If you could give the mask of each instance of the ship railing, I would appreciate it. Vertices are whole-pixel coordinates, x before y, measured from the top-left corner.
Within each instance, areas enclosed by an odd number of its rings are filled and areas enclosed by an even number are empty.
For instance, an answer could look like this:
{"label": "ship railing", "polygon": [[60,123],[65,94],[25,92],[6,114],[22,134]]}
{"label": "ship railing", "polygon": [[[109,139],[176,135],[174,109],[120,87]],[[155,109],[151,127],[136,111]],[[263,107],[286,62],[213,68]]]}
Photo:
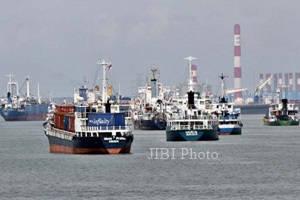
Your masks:
{"label": "ship railing", "polygon": [[192,126],[192,129],[191,126],[187,125],[173,125],[172,128],[172,130],[201,130],[212,129],[212,125],[196,125]]}
{"label": "ship railing", "polygon": [[81,130],[79,131],[84,132],[92,132],[107,131],[122,130],[129,130],[129,127],[127,126],[81,126]]}
{"label": "ship railing", "polygon": [[50,131],[46,134],[53,136],[64,139],[71,140],[72,140],[74,136],[77,136],[75,135],[77,134],[66,131],[54,128],[53,127],[52,131]]}

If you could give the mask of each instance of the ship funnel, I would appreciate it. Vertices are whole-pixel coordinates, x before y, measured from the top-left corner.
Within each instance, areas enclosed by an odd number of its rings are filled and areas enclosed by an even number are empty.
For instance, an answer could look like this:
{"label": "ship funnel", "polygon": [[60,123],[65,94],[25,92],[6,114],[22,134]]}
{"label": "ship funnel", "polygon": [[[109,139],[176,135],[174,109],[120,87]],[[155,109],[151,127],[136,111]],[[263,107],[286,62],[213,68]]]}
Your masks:
{"label": "ship funnel", "polygon": [[186,94],[188,94],[188,107],[189,109],[193,109],[196,108],[194,102],[194,97],[195,99],[194,94],[196,94],[192,91],[190,91]]}
{"label": "ship funnel", "polygon": [[111,113],[111,105],[108,99],[106,104],[105,102],[105,112],[107,113]]}
{"label": "ship funnel", "polygon": [[12,103],[11,94],[10,92],[7,92],[7,101],[8,103]]}
{"label": "ship funnel", "polygon": [[284,115],[287,115],[287,108],[288,100],[286,99],[282,99],[282,103],[283,105],[282,110]]}

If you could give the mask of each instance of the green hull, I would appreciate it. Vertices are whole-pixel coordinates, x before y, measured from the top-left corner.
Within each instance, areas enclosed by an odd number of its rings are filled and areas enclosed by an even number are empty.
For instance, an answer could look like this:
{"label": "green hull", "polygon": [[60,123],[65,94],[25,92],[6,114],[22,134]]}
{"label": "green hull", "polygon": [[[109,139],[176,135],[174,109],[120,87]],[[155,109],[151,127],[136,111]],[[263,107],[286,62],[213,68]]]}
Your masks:
{"label": "green hull", "polygon": [[288,126],[299,125],[299,121],[289,120],[282,120],[274,121],[270,122],[266,120],[264,120],[264,125],[269,126]]}

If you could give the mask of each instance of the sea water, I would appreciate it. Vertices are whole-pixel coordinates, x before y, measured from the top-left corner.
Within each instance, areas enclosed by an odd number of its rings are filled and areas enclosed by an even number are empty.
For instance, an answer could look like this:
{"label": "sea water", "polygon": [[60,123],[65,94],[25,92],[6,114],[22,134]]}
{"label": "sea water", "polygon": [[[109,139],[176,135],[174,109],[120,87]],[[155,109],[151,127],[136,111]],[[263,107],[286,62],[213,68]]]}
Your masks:
{"label": "sea water", "polygon": [[262,115],[249,115],[242,118],[244,126],[242,135],[232,136],[220,136],[219,141],[181,142],[166,142],[165,131],[134,131],[134,141],[132,145],[131,154],[121,155],[78,155],[56,154],[49,153],[48,140],[43,131],[42,122],[6,122],[0,119],[0,199],[34,199],[38,200],[49,199],[149,199],[238,199],[299,199],[300,195],[300,167],[300,127],[273,127],[263,126]]}

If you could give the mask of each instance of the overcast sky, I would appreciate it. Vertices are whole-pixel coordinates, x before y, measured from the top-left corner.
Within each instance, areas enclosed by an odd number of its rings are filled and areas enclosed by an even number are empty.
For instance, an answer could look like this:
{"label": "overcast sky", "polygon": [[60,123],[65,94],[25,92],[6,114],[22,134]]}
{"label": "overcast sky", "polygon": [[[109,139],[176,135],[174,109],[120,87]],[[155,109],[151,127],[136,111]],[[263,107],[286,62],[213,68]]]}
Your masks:
{"label": "overcast sky", "polygon": [[137,92],[138,79],[143,86],[154,63],[160,71],[160,82],[166,85],[177,85],[182,82],[186,64],[184,57],[191,56],[199,58],[193,62],[198,66],[198,81],[203,82],[208,81],[216,89],[219,83],[218,74],[223,73],[229,76],[227,83],[227,88],[233,88],[233,28],[235,24],[240,24],[241,29],[242,73],[242,87],[248,88],[251,94],[258,81],[258,74],[269,72],[300,72],[300,67],[300,27],[299,23],[300,15],[300,1],[296,0],[193,0],[180,1],[170,0],[113,0],[109,1],[95,0],[0,0],[0,94],[6,94],[7,74],[13,73],[21,86],[28,74],[31,79],[32,89],[35,90],[38,81],[42,95],[63,96],[72,96],[74,87],[80,86],[85,80],[89,80],[90,85],[94,82],[98,59],[105,58],[114,65],[110,73],[112,83],[116,88],[120,84],[121,95],[130,95]]}

